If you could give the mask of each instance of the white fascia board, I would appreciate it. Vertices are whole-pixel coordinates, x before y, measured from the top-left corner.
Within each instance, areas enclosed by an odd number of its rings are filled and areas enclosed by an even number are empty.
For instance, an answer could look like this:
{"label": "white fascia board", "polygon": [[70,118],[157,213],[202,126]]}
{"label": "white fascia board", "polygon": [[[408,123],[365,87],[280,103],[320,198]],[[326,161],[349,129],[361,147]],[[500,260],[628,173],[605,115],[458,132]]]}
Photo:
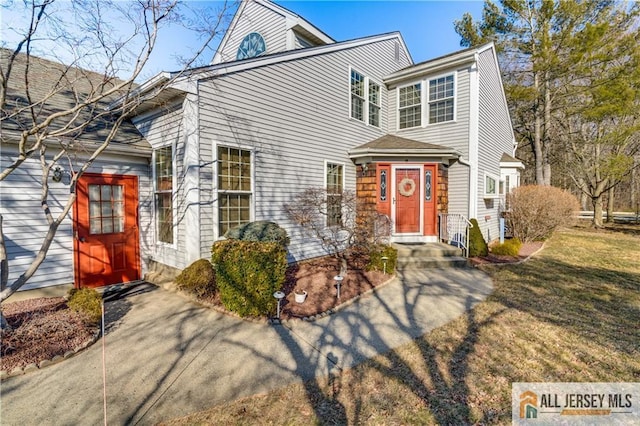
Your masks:
{"label": "white fascia board", "polygon": [[499,165],[500,168],[508,168],[525,169],[525,167],[523,163],[519,161],[515,162],[500,162]]}
{"label": "white fascia board", "polygon": [[380,149],[360,149],[352,150],[348,152],[350,158],[357,158],[363,156],[373,156],[377,155],[392,156],[436,156],[446,158],[457,158],[462,155],[455,149],[447,150],[414,149]]}
{"label": "white fascia board", "polygon": [[243,71],[251,69],[315,56],[344,50],[369,44],[392,39],[397,39],[404,45],[401,35],[396,32],[386,34],[357,39],[343,42],[274,54],[264,57],[260,57],[239,61],[218,64],[200,68],[185,73],[185,79],[197,75],[198,80],[218,77],[226,74]]}
{"label": "white fascia board", "polygon": [[466,51],[458,55],[449,56],[433,62],[428,62],[416,65],[394,73],[384,78],[384,82],[388,85],[393,85],[408,80],[419,78],[426,74],[440,72],[444,71],[448,69],[475,63],[476,57],[474,51]]}
{"label": "white fascia board", "polygon": [[[171,74],[167,72],[161,72],[156,75],[131,91],[131,93],[126,97],[129,98],[137,96],[141,96],[145,93],[162,84],[166,82],[171,78]],[[121,103],[124,97],[124,95],[112,102],[107,106],[106,110],[111,110]]]}
{"label": "white fascia board", "polygon": [[211,65],[221,62],[220,53],[224,48],[228,42],[229,37],[236,25],[245,7],[246,7],[247,1],[243,0],[238,7],[231,22],[218,46],[210,64]]}

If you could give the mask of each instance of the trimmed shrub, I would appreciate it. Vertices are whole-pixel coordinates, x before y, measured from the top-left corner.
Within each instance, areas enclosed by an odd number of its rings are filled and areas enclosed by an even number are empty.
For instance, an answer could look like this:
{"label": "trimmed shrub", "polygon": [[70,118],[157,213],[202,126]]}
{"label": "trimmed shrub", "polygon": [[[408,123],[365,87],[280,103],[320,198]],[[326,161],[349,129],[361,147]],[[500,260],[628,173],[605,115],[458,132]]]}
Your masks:
{"label": "trimmed shrub", "polygon": [[483,236],[477,220],[474,218],[470,220],[472,227],[470,228],[469,241],[469,256],[471,257],[486,256],[488,253],[488,246]]}
{"label": "trimmed shrub", "polygon": [[369,271],[373,270],[380,271],[384,271],[384,264],[382,257],[387,257],[386,270],[389,273],[394,273],[397,261],[397,249],[388,245],[379,244],[375,245],[372,245],[369,250],[369,262],[366,269]]}
{"label": "trimmed shrub", "polygon": [[275,312],[276,305],[273,293],[281,288],[285,280],[285,275],[287,264],[285,248],[280,243],[270,242],[258,242],[229,239],[214,243],[212,250],[212,261],[214,265],[217,284],[221,301],[228,310],[235,312],[241,316],[258,316],[269,315]]}
{"label": "trimmed shrub", "polygon": [[491,253],[496,255],[517,256],[522,246],[522,242],[517,238],[510,238],[512,239],[505,240],[504,243],[495,245],[491,249]]}
{"label": "trimmed shrub", "polygon": [[90,324],[96,325],[100,323],[102,316],[102,297],[100,293],[94,289],[90,288],[85,288],[77,289],[73,288],[68,293],[68,300],[67,304],[71,310],[84,314],[87,318],[87,322]]}
{"label": "trimmed shrub", "polygon": [[198,297],[203,297],[207,295],[215,294],[217,289],[216,286],[215,275],[213,266],[209,260],[205,259],[199,259],[186,268],[176,277],[175,281],[178,288],[193,294]]}
{"label": "trimmed shrub", "polygon": [[524,242],[544,240],[550,237],[554,231],[560,227],[572,225],[575,221],[576,213],[579,209],[579,202],[572,194],[559,188],[548,186],[528,185],[516,188],[508,195],[510,210],[506,216],[507,222],[513,236]]}
{"label": "trimmed shrub", "polygon": [[286,247],[289,243],[289,238],[285,229],[281,228],[278,224],[268,221],[255,221],[249,223],[231,228],[224,234],[224,238],[247,241],[274,242]]}

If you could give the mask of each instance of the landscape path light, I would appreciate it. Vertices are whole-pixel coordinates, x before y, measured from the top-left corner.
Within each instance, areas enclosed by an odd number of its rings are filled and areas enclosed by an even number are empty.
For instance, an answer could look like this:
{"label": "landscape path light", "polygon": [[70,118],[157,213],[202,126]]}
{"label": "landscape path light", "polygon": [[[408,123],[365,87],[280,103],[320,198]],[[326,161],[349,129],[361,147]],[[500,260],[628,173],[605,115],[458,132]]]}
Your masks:
{"label": "landscape path light", "polygon": [[335,283],[336,281],[337,294],[337,298],[340,299],[340,290],[341,284],[344,278],[343,276],[338,275],[334,277]]}
{"label": "landscape path light", "polygon": [[276,317],[279,321],[280,317],[281,302],[285,295],[282,291],[281,291],[276,291],[273,295],[277,300],[277,315]]}
{"label": "landscape path light", "polygon": [[386,256],[382,256],[381,259],[383,262],[383,274],[386,274],[386,270],[387,262],[389,258]]}

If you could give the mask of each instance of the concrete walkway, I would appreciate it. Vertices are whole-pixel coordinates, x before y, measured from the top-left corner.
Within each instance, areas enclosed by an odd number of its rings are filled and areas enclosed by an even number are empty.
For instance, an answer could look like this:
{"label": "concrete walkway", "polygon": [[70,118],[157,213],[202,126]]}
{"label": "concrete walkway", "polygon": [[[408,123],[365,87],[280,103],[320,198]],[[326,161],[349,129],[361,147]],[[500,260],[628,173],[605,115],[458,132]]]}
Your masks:
{"label": "concrete walkway", "polygon": [[246,396],[270,391],[298,381],[324,376],[352,367],[377,354],[386,352],[456,318],[486,297],[492,290],[491,280],[480,271],[472,269],[432,269],[407,272],[382,288],[332,315],[313,322],[290,321],[280,325],[258,324],[239,320],[193,304],[176,294],[159,289],[107,303],[106,310],[108,328],[105,337],[77,356],[35,372],[2,381],[0,391],[0,425],[91,425],[104,424],[103,407],[102,353],[104,344],[106,364],[107,424],[152,424],[198,411]]}

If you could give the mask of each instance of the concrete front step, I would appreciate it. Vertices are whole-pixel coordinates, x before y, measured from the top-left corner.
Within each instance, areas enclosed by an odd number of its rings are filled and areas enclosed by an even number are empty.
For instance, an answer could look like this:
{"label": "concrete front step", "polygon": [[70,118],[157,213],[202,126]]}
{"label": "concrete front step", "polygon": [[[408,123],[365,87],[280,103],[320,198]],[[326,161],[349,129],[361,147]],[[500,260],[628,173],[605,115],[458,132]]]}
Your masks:
{"label": "concrete front step", "polygon": [[398,251],[398,256],[397,267],[398,271],[415,270],[431,268],[440,268],[455,267],[460,268],[469,266],[467,259],[462,256],[462,250],[453,246],[441,243],[426,243],[424,244],[392,244]]}
{"label": "concrete front step", "polygon": [[398,258],[405,257],[441,257],[462,256],[462,250],[454,246],[442,243],[405,244],[400,244],[394,243],[392,246],[398,250]]}
{"label": "concrete front step", "polygon": [[396,269],[399,271],[416,270],[434,268],[462,268],[470,266],[466,258],[458,256],[453,256],[449,257],[431,257],[409,258],[398,258]]}

